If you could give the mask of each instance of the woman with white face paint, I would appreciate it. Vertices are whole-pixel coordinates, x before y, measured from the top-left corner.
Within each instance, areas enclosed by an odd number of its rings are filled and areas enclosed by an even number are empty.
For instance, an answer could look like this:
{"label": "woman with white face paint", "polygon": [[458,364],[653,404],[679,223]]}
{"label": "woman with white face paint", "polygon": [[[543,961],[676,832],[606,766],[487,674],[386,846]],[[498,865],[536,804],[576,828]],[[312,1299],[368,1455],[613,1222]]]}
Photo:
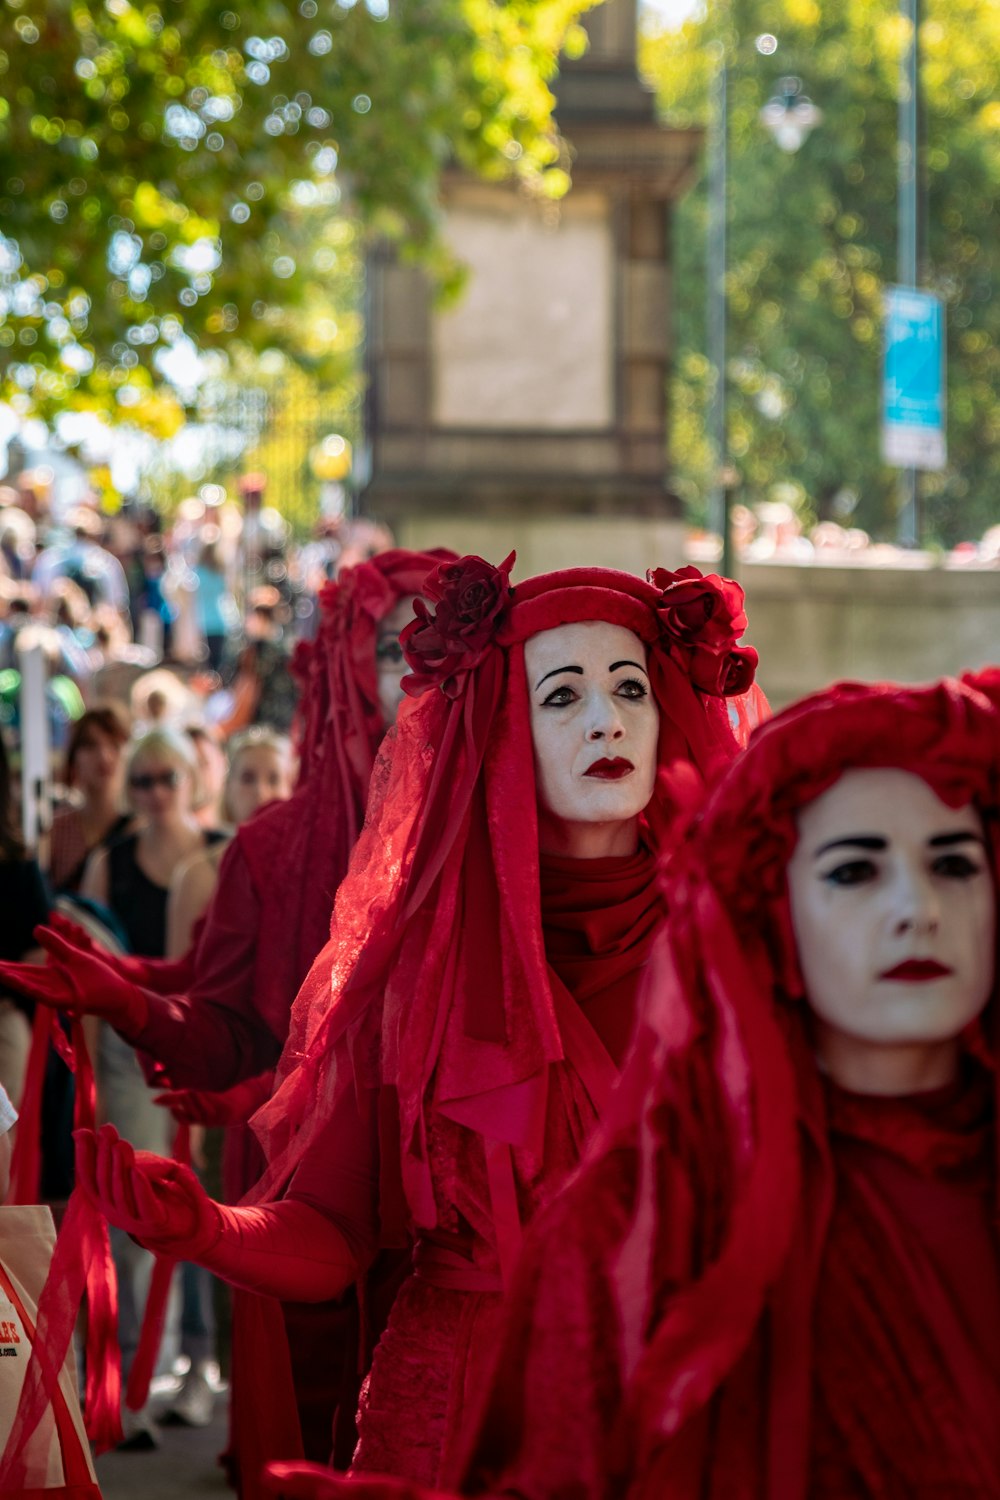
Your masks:
{"label": "woman with white face paint", "polygon": [[636,987],[659,916],[654,850],[665,812],[656,790],[658,769],[680,760],[706,775],[736,755],[744,696],[752,683],[757,654],[736,644],[746,625],[738,586],[688,570],[642,580],[607,570],[572,570],[510,586],[509,569],[467,557],[430,575],[402,641],[411,672],[391,749],[376,766],[366,823],[335,907],[331,939],[300,992],[274,1098],[257,1119],[272,1161],[260,1195],[288,1194],[255,1209],[218,1210],[183,1173],[136,1161],[110,1134],[83,1141],[79,1171],[114,1221],[161,1248],[185,1236],[185,1252],[241,1284],[304,1300],[336,1294],[382,1245],[415,1238],[414,1272],[397,1299],[362,1396],[355,1470],[386,1470],[433,1482],[455,1462],[467,1403],[490,1352],[498,1304],[526,1222],[573,1168],[610,1092],[632,1028]]}
{"label": "woman with white face paint", "polygon": [[668,918],[654,955],[631,1056],[583,1171],[532,1229],[496,1340],[495,1375],[461,1493],[675,1500],[738,1496],[746,1500],[927,1500],[1000,1496],[1000,1245],[997,1238],[997,819],[1000,808],[1000,714],[976,689],[949,682],[925,689],[841,685],[807,700],[764,725],[709,798],[663,869]]}

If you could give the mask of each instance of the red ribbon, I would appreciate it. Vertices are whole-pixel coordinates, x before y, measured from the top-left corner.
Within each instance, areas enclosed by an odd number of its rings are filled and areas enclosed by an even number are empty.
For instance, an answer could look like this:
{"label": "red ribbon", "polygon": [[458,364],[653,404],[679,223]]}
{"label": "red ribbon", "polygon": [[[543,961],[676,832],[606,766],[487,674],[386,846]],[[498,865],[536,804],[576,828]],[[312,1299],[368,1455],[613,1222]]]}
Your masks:
{"label": "red ribbon", "polygon": [[[170,1291],[177,1260],[171,1256],[157,1254],[149,1285],[138,1344],[126,1387],[125,1406],[132,1411],[139,1411],[145,1406],[149,1393],[149,1388],[162,1341]],[[174,1140],[173,1159],[186,1165],[191,1161],[189,1124],[180,1123]]]}
{"label": "red ribbon", "polygon": [[[57,1383],[70,1348],[76,1320],[84,1294],[87,1299],[85,1426],[98,1453],[121,1442],[117,1283],[106,1223],[98,1209],[75,1187],[59,1232],[50,1268],[39,1302],[35,1338],[15,1418],[0,1463],[0,1494],[23,1488],[26,1445],[56,1397]],[[76,1078],[75,1127],[93,1129],[96,1121],[96,1088],[93,1069],[79,1018],[72,1021],[72,1064]],[[50,1011],[48,1022],[37,1019],[32,1057],[31,1097],[26,1085],[25,1097],[37,1128],[44,1061],[53,1018]],[[34,1169],[32,1159],[39,1146],[36,1127],[33,1144],[23,1148],[21,1187]]]}

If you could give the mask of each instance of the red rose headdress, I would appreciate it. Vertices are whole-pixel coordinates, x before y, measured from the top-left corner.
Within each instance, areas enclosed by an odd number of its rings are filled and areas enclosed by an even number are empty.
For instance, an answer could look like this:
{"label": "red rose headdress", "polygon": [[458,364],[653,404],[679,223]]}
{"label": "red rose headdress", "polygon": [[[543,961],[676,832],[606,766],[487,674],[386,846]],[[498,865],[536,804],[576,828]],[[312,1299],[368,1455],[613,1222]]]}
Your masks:
{"label": "red rose headdress", "polygon": [[[426,581],[424,596],[414,605],[415,617],[400,638],[413,672],[405,684],[406,690],[415,696],[436,685],[449,697],[456,697],[467,674],[479,666],[487,650],[493,645],[511,599],[510,574],[515,558],[513,551],[498,568],[473,555],[440,565]],[[432,614],[424,599],[432,601],[437,607]]]}
{"label": "red rose headdress", "polygon": [[743,590],[736,582],[713,575],[703,575],[693,566],[672,573],[664,569],[651,570],[647,575],[648,581],[662,592],[657,608],[662,624],[662,636],[671,654],[699,690],[712,695],[730,697],[746,693],[753,683],[758,663],[758,653],[752,648],[737,645],[747,628]]}

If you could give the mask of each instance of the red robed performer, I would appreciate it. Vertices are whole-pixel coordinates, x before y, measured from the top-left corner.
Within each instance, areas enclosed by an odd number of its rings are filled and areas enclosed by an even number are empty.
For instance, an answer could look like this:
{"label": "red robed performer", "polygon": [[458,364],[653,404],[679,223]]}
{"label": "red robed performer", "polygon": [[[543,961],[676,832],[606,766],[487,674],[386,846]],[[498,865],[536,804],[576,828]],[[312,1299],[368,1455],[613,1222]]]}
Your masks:
{"label": "red robed performer", "polygon": [[376,764],[366,824],[336,902],[331,939],[299,994],[275,1096],[257,1119],[271,1161],[254,1209],[219,1210],[186,1171],[136,1155],[110,1132],[82,1136],[78,1170],[113,1220],[155,1248],[174,1246],[237,1283],[305,1299],[331,1296],[350,1281],[378,1247],[415,1235],[414,1273],[397,1298],[362,1397],[355,1470],[380,1468],[432,1481],[454,1460],[467,1399],[490,1352],[504,1278],[515,1260],[523,1225],[573,1167],[608,1097],[631,1029],[636,986],[660,914],[652,850],[665,815],[656,770],[681,759],[707,775],[736,754],[758,700],[751,691],[757,653],[737,643],[746,625],[739,586],[687,570],[640,579],[606,569],[576,569],[509,584],[509,571],[470,557],[436,570],[403,640],[413,675],[392,742]]}
{"label": "red robed performer", "polygon": [[[1000,717],[974,686],[946,683],[923,689],[842,685],[809,699],[766,724],[716,790],[665,868],[668,922],[654,954],[631,1059],[583,1171],[535,1225],[518,1268],[497,1347],[495,1372],[461,1487],[464,1494],[742,1500],[983,1500],[1000,1495],[1000,1262],[997,1237],[996,963]],[[275,1493],[318,1500],[340,1493],[334,1477],[290,1469],[274,1479]],[[370,1481],[360,1498],[402,1496],[398,1486]]]}
{"label": "red robed performer", "polygon": [[[259,1177],[264,1159],[244,1122],[266,1097],[288,1028],[292,1001],[312,962],[329,937],[331,904],[360,829],[375,752],[398,707],[404,663],[397,639],[427,572],[454,554],[394,549],[344,571],[321,594],[321,627],[316,641],[300,648],[296,666],[302,687],[299,715],[300,780],[291,800],[271,805],[238,830],[222,861],[216,891],[186,958],[175,963],[133,959],[118,960],[90,946],[75,924],[57,921],[58,932],[39,933],[53,960],[46,968],[5,969],[5,981],[47,1003],[103,1016],[136,1047],[152,1078],[164,1070],[174,1087],[228,1092],[172,1098],[180,1114],[197,1121],[228,1125],[224,1169],[227,1196],[237,1200]],[[244,1298],[234,1307],[234,1446],[252,1475],[262,1451],[287,1453],[295,1414],[282,1399],[281,1361],[286,1359],[267,1304]],[[291,1306],[286,1317],[305,1453],[325,1460],[330,1454],[332,1406],[347,1390],[346,1457],[350,1455],[357,1354],[340,1316]],[[253,1335],[272,1349],[257,1398],[245,1406],[239,1398],[257,1358],[243,1343]],[[337,1358],[344,1362],[343,1382],[338,1384]]]}

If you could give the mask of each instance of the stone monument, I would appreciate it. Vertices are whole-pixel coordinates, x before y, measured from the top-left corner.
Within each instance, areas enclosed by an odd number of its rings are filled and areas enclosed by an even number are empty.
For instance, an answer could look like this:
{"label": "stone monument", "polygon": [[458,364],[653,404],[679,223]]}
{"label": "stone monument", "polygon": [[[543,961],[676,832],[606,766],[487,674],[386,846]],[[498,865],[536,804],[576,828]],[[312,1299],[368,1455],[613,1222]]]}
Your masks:
{"label": "stone monument", "polygon": [[666,428],[671,342],[670,209],[697,171],[701,131],[664,129],[636,69],[636,0],[609,0],[584,18],[591,44],[582,60],[565,64],[556,83],[557,119],[572,155],[572,189],[559,204],[535,202],[515,186],[484,184],[455,169],[443,183],[447,241],[468,272],[464,292],[454,307],[438,308],[423,273],[380,253],[369,265],[367,467],[363,508],[390,523],[402,545],[443,544],[498,560],[513,544],[519,550],[518,576],[562,565],[597,563],[643,571],[650,562],[678,564],[681,551],[680,507],[669,488]]}

